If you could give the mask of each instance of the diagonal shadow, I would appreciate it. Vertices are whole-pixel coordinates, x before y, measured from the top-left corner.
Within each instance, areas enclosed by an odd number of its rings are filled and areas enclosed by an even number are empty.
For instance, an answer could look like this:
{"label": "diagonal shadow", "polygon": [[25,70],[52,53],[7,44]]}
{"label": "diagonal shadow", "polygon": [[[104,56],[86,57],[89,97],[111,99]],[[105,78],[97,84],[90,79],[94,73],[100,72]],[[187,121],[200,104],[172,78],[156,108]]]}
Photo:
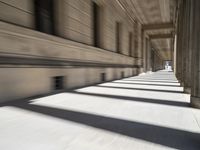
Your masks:
{"label": "diagonal shadow", "polygon": [[173,76],[173,73],[168,73],[170,72],[164,73],[155,72],[157,73],[155,74],[145,74],[148,76],[153,76],[157,77],[166,76]]}
{"label": "diagonal shadow", "polygon": [[43,106],[25,103],[20,103],[13,105],[13,106],[30,111],[31,111],[58,118],[82,124],[96,128],[105,130],[120,134],[134,138],[158,144],[177,149],[184,150],[198,150],[200,147],[200,134],[195,133],[187,131],[181,130],[165,127],[143,123],[133,121],[129,121],[115,118],[102,116],[93,114],[86,113],[63,109],[54,108],[46,106]]}
{"label": "diagonal shadow", "polygon": [[183,91],[179,91],[167,90],[151,89],[139,88],[125,87],[111,86],[96,85],[96,87],[112,88],[118,89],[122,89],[135,90],[136,90],[151,91],[156,92],[160,92],[175,93],[183,93]]}
{"label": "diagonal shadow", "polygon": [[146,80],[142,79],[144,80],[137,79],[139,80],[135,79],[126,79],[121,81],[131,81],[144,82],[151,82],[156,83],[154,82],[163,83],[170,83],[179,84],[178,81],[173,81],[175,82],[171,81],[162,81],[156,80],[158,81],[150,80]]}
{"label": "diagonal shadow", "polygon": [[134,79],[143,79],[154,80],[158,80],[169,81],[173,81],[171,82],[176,81],[178,81],[176,79],[162,78],[148,77],[134,77]]}
{"label": "diagonal shadow", "polygon": [[124,84],[130,84],[134,85],[132,84],[139,85],[146,85],[149,86],[147,85],[156,86],[163,86],[176,87],[180,87],[180,85],[170,85],[158,84],[144,83],[132,83],[128,82],[118,81],[117,82],[115,81],[110,83],[113,83],[117,84],[115,83]]}
{"label": "diagonal shadow", "polygon": [[110,98],[117,100],[125,100],[129,101],[142,102],[148,103],[159,104],[172,106],[183,107],[189,107],[190,104],[186,102],[171,101],[167,100],[150,99],[146,98],[132,97],[123,96],[113,95],[105,94],[93,93],[76,91],[72,91],[71,93],[80,94],[80,95],[95,96],[101,97]]}
{"label": "diagonal shadow", "polygon": [[176,80],[167,80],[161,79],[147,78],[134,78],[135,81],[135,79],[138,80],[136,79],[143,80],[148,80],[155,81],[160,82],[158,81],[169,82],[174,82],[172,83],[176,82],[174,83],[180,83]]}

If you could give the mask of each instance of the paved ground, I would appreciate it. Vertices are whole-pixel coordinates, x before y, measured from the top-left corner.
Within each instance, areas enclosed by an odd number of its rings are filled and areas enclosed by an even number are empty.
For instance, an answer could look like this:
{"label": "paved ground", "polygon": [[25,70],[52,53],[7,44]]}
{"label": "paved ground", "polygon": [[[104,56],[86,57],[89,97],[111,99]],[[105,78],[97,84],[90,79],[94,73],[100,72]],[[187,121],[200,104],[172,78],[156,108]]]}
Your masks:
{"label": "paved ground", "polygon": [[175,78],[172,72],[161,71],[157,73],[142,75],[88,87],[69,92],[54,95],[42,98],[12,103],[8,105],[0,107],[0,150],[139,150],[176,149],[187,150],[200,149],[200,110],[189,108],[189,95],[181,93],[183,90]]}

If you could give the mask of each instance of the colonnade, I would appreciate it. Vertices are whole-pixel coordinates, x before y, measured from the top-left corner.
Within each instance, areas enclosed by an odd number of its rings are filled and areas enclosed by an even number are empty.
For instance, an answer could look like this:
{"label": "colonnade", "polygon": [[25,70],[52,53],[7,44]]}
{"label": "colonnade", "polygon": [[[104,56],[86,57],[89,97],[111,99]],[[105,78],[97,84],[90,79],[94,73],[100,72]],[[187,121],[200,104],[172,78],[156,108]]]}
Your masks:
{"label": "colonnade", "polygon": [[175,72],[176,76],[181,84],[184,88],[184,92],[186,93],[190,93],[191,95],[191,106],[200,108],[200,1],[198,0],[179,0],[178,3],[176,29],[176,37],[177,37],[175,52]]}

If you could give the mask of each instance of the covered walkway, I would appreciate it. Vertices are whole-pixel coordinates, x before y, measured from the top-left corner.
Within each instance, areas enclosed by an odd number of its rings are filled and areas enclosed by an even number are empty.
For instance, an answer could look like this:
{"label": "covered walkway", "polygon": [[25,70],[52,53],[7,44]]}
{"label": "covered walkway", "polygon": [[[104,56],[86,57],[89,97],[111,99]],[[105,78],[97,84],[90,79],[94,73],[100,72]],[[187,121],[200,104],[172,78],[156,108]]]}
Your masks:
{"label": "covered walkway", "polygon": [[0,135],[0,150],[41,150],[45,149],[50,150],[130,150],[136,149],[138,150],[174,149],[180,149],[185,150],[200,149],[200,110],[189,107],[189,95],[183,93],[183,89],[177,81],[173,72],[160,71],[159,72],[127,78],[71,91],[36,99],[17,101],[5,104],[0,107],[0,128],[2,129]]}

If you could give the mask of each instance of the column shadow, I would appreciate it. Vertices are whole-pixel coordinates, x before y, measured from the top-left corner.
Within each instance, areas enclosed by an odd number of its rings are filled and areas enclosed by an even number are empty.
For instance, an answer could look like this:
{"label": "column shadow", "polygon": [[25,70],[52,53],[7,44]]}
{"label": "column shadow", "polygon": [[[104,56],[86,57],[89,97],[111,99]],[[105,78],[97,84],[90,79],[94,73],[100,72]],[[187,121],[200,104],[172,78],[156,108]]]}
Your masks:
{"label": "column shadow", "polygon": [[[149,78],[145,77],[139,78],[140,77],[136,77],[131,79],[135,79],[149,80],[158,81],[162,80],[163,81],[173,82],[177,82],[178,84],[178,81],[176,79],[172,80],[173,79],[168,80],[170,79],[166,79],[160,78],[161,79],[157,78]],[[130,79],[132,78],[128,78]]]}
{"label": "column shadow", "polygon": [[58,118],[82,124],[96,128],[101,129],[119,134],[138,139],[158,144],[172,148],[183,150],[198,150],[200,147],[200,134],[195,133],[187,131],[181,130],[165,127],[143,123],[132,121],[103,116],[81,112],[63,109],[54,108],[46,106],[43,106],[26,103],[19,103],[12,106],[17,107],[19,108],[49,116]]}
{"label": "column shadow", "polygon": [[162,83],[170,83],[179,84],[178,81],[159,81],[147,80],[133,79],[126,79],[121,81],[131,81],[144,82],[148,82],[157,83],[155,82]]}
{"label": "column shadow", "polygon": [[117,81],[112,82],[110,83],[124,84],[130,84],[135,85],[133,84],[138,85],[145,85],[158,86],[166,86],[169,87],[167,86],[174,87],[180,87],[180,85],[170,85],[158,84],[144,83],[135,83],[131,82],[133,83],[129,82]]}
{"label": "column shadow", "polygon": [[92,96],[98,97],[111,98],[115,100],[122,100],[133,101],[138,102],[151,103],[156,104],[167,105],[171,106],[184,107],[189,107],[190,105],[189,103],[185,102],[172,101],[166,100],[153,99],[145,98],[134,97],[122,96],[117,95],[103,94],[88,92],[72,91],[73,92],[69,92],[71,93],[83,95]]}
{"label": "column shadow", "polygon": [[129,87],[125,87],[111,86],[97,85],[95,86],[97,87],[110,88],[121,89],[136,90],[148,91],[157,92],[165,92],[170,94],[171,93],[183,93],[183,91],[168,90],[164,90],[154,89],[137,88],[133,87],[135,88]]}

